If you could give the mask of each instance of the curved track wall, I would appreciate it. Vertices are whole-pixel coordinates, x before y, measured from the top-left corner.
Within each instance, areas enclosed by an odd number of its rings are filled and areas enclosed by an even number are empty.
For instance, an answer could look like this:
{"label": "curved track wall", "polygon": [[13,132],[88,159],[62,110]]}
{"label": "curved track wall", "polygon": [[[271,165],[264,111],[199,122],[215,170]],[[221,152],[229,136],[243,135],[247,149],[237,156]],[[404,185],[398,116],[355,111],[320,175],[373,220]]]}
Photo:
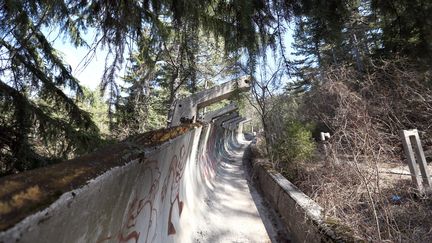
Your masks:
{"label": "curved track wall", "polygon": [[[75,172],[63,174],[54,183],[65,181],[61,194],[35,178],[24,186],[0,191],[0,216],[4,216],[0,221],[0,242],[175,242],[189,242],[194,226],[194,218],[203,213],[203,203],[207,190],[212,189],[212,181],[219,160],[231,146],[236,146],[237,133],[223,128],[216,122],[205,125],[197,125],[188,127],[185,132],[157,146],[148,146],[132,145],[123,145],[120,155],[109,150],[104,150],[104,160],[98,161],[98,156],[88,156],[81,163],[83,170],[79,177],[87,176],[84,183],[77,186],[72,178],[81,170],[70,170]],[[44,194],[51,195],[59,195],[45,206],[40,205]],[[4,178],[0,182],[0,186],[19,180],[18,175]],[[86,173],[99,165],[111,165],[100,173]],[[71,166],[72,160],[55,166]],[[14,215],[19,215],[20,221],[11,223]],[[45,171],[56,170],[48,168],[38,171],[43,175]],[[29,188],[36,188],[34,193],[29,193]],[[124,162],[117,161],[125,158],[131,158]],[[18,205],[20,194],[22,206]],[[24,172],[19,178],[27,177]]]}

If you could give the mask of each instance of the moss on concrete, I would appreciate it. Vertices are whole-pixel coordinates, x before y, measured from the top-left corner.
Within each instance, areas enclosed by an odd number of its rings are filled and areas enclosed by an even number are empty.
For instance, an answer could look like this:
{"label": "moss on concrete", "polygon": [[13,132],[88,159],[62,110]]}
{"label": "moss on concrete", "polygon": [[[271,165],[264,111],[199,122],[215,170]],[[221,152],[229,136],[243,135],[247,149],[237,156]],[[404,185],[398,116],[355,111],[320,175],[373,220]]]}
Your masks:
{"label": "moss on concrete", "polygon": [[183,134],[200,125],[201,124],[185,124],[180,126],[167,129],[163,129],[142,134],[131,138],[117,144],[110,145],[102,149],[84,156],[50,166],[0,178],[0,231],[3,231],[11,227],[26,217],[45,208],[56,200],[64,193],[81,187],[87,184],[89,180],[95,178],[114,167],[123,165],[136,158],[146,161],[142,153],[142,149],[159,145]]}
{"label": "moss on concrete", "polygon": [[328,236],[328,240],[331,242],[365,242],[365,241],[356,236],[350,227],[340,222],[338,219],[330,217],[325,217],[322,223],[321,228],[325,231],[324,233]]}

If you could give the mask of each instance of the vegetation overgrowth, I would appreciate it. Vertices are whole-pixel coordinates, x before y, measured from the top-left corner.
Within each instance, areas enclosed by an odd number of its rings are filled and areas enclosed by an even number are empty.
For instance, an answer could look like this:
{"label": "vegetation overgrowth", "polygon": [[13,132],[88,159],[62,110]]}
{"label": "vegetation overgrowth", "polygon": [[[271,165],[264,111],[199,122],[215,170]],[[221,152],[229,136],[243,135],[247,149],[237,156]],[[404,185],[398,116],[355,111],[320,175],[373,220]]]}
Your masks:
{"label": "vegetation overgrowth", "polygon": [[[17,173],[54,163],[93,151],[103,145],[166,126],[169,112],[174,100],[212,86],[222,81],[248,74],[254,77],[250,96],[240,96],[242,113],[254,119],[247,128],[262,131],[265,150],[275,167],[325,207],[327,213],[353,225],[356,234],[370,241],[431,241],[430,198],[417,194],[405,176],[392,176],[386,172],[405,166],[399,134],[401,129],[418,128],[427,154],[431,150],[432,58],[432,2],[423,0],[350,0],[344,1],[324,0],[268,0],[260,1],[240,0],[120,1],[80,0],[33,1],[17,0],[0,2],[0,175]],[[108,52],[99,90],[87,90],[73,75],[72,69],[54,46],[53,32],[76,47],[88,48],[89,52],[83,62],[84,66],[91,62],[100,48],[105,48]],[[319,132],[330,132],[331,139],[323,144],[318,140]],[[292,52],[286,37],[291,28],[293,32]],[[90,42],[82,37],[90,31],[96,35]],[[206,109],[218,109],[222,103]]]}

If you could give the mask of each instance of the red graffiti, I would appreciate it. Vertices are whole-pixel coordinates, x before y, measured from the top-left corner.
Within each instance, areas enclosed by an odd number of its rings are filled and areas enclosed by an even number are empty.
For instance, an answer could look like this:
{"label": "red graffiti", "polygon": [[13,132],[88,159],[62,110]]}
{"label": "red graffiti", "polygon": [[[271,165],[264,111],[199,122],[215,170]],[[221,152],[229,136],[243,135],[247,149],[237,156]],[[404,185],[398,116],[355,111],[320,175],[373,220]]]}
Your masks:
{"label": "red graffiti", "polygon": [[[97,242],[102,242],[110,240],[115,240],[119,242],[136,242],[140,241],[147,242],[154,242],[159,231],[157,230],[158,224],[157,216],[159,207],[164,208],[164,202],[169,199],[168,204],[169,207],[167,235],[172,235],[177,233],[174,220],[179,220],[184,208],[184,203],[180,196],[181,184],[187,161],[187,156],[190,151],[193,143],[189,143],[187,150],[184,145],[181,145],[179,153],[172,156],[167,174],[160,188],[161,180],[161,172],[157,161],[142,161],[145,165],[144,172],[145,178],[149,178],[151,185],[144,197],[140,190],[144,190],[148,184],[142,185],[136,185],[132,194],[132,199],[128,205],[126,218],[122,222],[120,229],[117,233],[104,237],[100,237]],[[162,205],[155,205],[157,195],[160,195]],[[145,225],[145,228],[139,228],[141,225]],[[173,214],[177,211],[178,215]],[[139,199],[137,195],[141,196]],[[160,194],[158,192],[160,189]]]}
{"label": "red graffiti", "polygon": [[[153,204],[155,200],[157,193],[160,181],[160,174],[157,161],[143,161],[147,165],[144,169],[144,175],[146,175],[150,178],[151,184],[150,188],[148,192],[144,197],[139,199],[135,196],[132,200],[128,207],[127,214],[126,222],[123,222],[120,230],[116,234],[106,237],[104,237],[96,242],[102,242],[115,239],[120,243],[133,241],[138,242],[142,233],[145,238],[145,242],[147,242],[150,236],[151,226],[156,227],[153,224],[153,218],[157,218],[157,211]],[[149,221],[145,225],[148,227],[141,232],[135,228],[138,221],[143,211],[147,212],[147,216],[145,220]],[[156,230],[151,238],[154,239],[156,236]],[[138,185],[137,190],[141,189]]]}
{"label": "red graffiti", "polygon": [[168,225],[167,234],[169,235],[176,234],[176,230],[173,221],[173,217],[172,213],[175,205],[177,205],[179,219],[183,210],[184,202],[180,198],[180,187],[187,159],[185,157],[186,153],[184,144],[180,149],[179,158],[176,154],[172,157],[168,175],[165,180],[162,189],[162,203],[167,195],[168,186],[170,189],[170,207],[168,221]]}
{"label": "red graffiti", "polygon": [[200,165],[202,174],[205,179],[205,180],[209,181],[214,175],[215,169],[216,169],[217,161],[216,154],[218,150],[219,144],[216,138],[217,134],[217,133],[213,128],[209,136],[206,148],[202,148],[206,151],[202,151]]}

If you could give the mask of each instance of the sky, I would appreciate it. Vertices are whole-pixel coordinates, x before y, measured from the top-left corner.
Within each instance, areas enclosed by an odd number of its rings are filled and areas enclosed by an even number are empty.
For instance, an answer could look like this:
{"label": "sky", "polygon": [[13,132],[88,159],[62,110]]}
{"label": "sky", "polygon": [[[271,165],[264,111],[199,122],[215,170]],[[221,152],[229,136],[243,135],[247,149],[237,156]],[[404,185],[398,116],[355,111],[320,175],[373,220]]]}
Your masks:
{"label": "sky", "polygon": [[[44,32],[48,35],[48,39],[52,41],[54,46],[61,54],[65,62],[71,66],[74,75],[80,82],[80,84],[93,90],[97,89],[102,77],[105,66],[105,59],[107,54],[107,50],[101,49],[96,50],[96,54],[89,64],[85,67],[83,67],[83,60],[90,50],[86,47],[76,47],[71,44],[69,40],[61,36],[58,37],[58,30],[54,30],[49,33],[46,29]],[[284,36],[284,41],[289,60],[292,51],[293,33],[292,26],[290,26]],[[274,57],[271,51],[268,51],[267,64],[268,73],[272,73],[276,68],[277,65],[274,61]],[[95,35],[95,31],[89,30],[83,37],[88,43],[92,43]],[[122,75],[125,69],[125,68],[118,74]],[[286,78],[283,83],[290,82]],[[120,77],[118,79],[121,84]]]}
{"label": "sky", "polygon": [[[80,81],[80,84],[84,86],[93,90],[97,89],[102,77],[105,66],[105,58],[107,54],[107,50],[101,49],[99,48],[96,52],[96,54],[89,64],[83,68],[83,59],[85,58],[89,51],[88,47],[76,47],[71,44],[69,40],[61,36],[57,37],[58,35],[58,30],[56,30],[49,32],[45,30],[44,32],[48,34],[48,40],[53,41],[53,45],[56,50],[60,52],[61,56],[65,62],[71,66],[73,75]],[[90,31],[82,37],[89,43],[92,43],[95,34],[94,31]]]}
{"label": "sky", "polygon": [[[280,64],[280,68],[286,68],[283,62],[281,63],[275,61],[282,60],[278,49],[275,54],[269,47],[266,52],[266,63],[264,64],[263,59],[259,60],[260,65],[266,66],[263,74],[260,67],[258,67],[255,74],[257,78],[263,77],[261,78],[265,80],[270,79],[273,74],[278,70],[278,65]],[[285,49],[285,56],[289,61],[293,61],[294,56],[291,54],[295,51],[292,46],[293,42],[293,35],[294,33],[292,24],[287,29],[283,36],[283,41]],[[275,88],[281,91],[285,85],[292,81],[292,78],[288,77],[287,75],[283,75],[281,79],[281,84],[276,87]],[[299,57],[295,57],[296,60]],[[285,69],[279,69],[283,71]]]}
{"label": "sky", "polygon": [[76,48],[69,44],[55,43],[55,48],[61,52],[65,62],[71,65],[73,71],[73,75],[79,80],[81,85],[85,86],[93,90],[97,88],[102,76],[105,65],[105,59],[106,51],[100,50],[86,68],[82,70],[78,70],[78,66],[88,52],[87,48]]}

